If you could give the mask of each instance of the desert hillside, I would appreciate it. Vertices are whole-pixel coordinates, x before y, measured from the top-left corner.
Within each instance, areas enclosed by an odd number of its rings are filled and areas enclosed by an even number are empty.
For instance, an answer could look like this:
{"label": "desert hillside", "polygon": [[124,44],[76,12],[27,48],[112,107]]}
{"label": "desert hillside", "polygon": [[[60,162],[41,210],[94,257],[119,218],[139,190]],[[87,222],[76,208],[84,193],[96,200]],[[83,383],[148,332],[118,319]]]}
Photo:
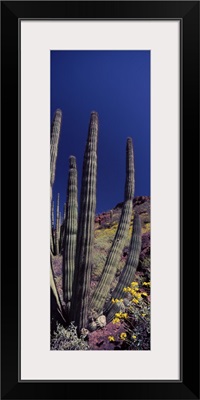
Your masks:
{"label": "desert hillside", "polygon": [[[133,199],[133,212],[130,226],[127,238],[119,262],[115,277],[112,283],[109,295],[110,299],[112,296],[112,292],[116,286],[128,255],[134,217],[134,213],[137,212],[140,216],[142,228],[142,244],[138,267],[135,276],[135,280],[141,283],[142,288],[142,282],[150,282],[150,196],[140,196]],[[122,209],[123,203],[118,203],[115,207],[100,214],[96,215],[94,223],[95,225],[95,231],[93,260],[91,286],[91,295],[97,285],[103,270],[108,252],[113,241],[119,222]],[[123,333],[123,323],[114,325],[111,322],[101,329],[89,333],[89,344],[91,349],[100,350],[118,349],[116,341],[110,341],[104,339],[108,337],[113,338],[117,333],[118,337],[122,331]],[[56,284],[63,307],[65,308],[65,304],[63,300],[62,283],[62,251],[61,254],[53,257],[53,268]],[[150,305],[150,287],[146,301]]]}

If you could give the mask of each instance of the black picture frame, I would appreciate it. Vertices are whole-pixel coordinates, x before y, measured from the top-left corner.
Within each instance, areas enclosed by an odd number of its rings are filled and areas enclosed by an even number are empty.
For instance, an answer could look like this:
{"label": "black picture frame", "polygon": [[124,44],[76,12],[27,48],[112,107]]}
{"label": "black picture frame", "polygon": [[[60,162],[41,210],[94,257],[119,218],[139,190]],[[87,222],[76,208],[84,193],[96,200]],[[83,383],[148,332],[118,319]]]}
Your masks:
{"label": "black picture frame", "polygon": [[[2,149],[2,218],[6,217],[2,232],[2,253],[4,257],[1,268],[2,317],[1,332],[2,355],[1,360],[1,373],[2,399],[190,399],[199,399],[199,250],[198,232],[199,210],[199,170],[198,166],[199,154],[199,1],[38,1],[1,1],[2,60],[1,64],[2,72],[1,76],[2,90],[2,128],[1,133]],[[20,117],[18,113],[20,101],[18,82],[19,75],[18,54],[18,37],[19,19],[39,19],[45,19],[125,19],[181,19],[182,32],[181,37],[181,147],[181,175],[180,184],[181,202],[180,206],[181,228],[181,361],[181,379],[177,381],[38,381],[30,381],[20,382],[18,378],[19,372],[18,347],[18,305],[19,277],[16,265],[20,262],[20,138],[17,134],[20,130]],[[18,191],[13,189],[13,183],[18,181]]]}

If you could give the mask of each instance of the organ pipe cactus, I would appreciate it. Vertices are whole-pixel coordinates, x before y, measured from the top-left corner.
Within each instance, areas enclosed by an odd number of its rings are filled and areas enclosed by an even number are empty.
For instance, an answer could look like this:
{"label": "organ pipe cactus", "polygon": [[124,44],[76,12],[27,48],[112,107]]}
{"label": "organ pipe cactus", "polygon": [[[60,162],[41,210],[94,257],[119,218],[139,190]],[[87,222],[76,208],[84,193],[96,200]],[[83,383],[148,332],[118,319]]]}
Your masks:
{"label": "organ pipe cactus", "polygon": [[[56,162],[57,158],[58,151],[58,147],[60,135],[61,126],[62,116],[62,111],[59,109],[57,109],[55,113],[51,129],[51,136],[50,155],[50,183],[51,191],[52,191],[53,186],[55,179]],[[51,197],[52,197],[52,193],[51,193]]]}
{"label": "organ pipe cactus", "polygon": [[108,254],[104,268],[99,282],[97,288],[94,293],[91,303],[90,308],[100,313],[103,311],[103,308],[109,293],[110,288],[116,272],[118,263],[123,249],[128,232],[132,214],[132,209],[133,205],[132,202],[134,195],[135,182],[134,177],[134,158],[132,140],[131,138],[128,138],[126,148],[126,180],[125,187],[124,202],[120,219],[117,231],[109,253]]}
{"label": "organ pipe cactus", "polygon": [[[131,241],[130,245],[129,254],[124,268],[123,269],[116,287],[112,293],[112,298],[117,299],[123,298],[124,293],[123,290],[125,287],[129,286],[134,279],[135,273],[138,265],[141,248],[141,222],[139,214],[135,213],[133,224],[133,228]],[[105,305],[104,312],[107,315],[107,324],[112,318],[112,313],[113,305],[111,300]]]}
{"label": "organ pipe cactus", "polygon": [[61,229],[62,221],[63,223],[62,219],[62,215],[60,211],[59,216],[59,226]]}
{"label": "organ pipe cactus", "polygon": [[65,231],[66,217],[66,203],[64,203],[63,212],[63,218],[62,223],[60,227],[60,253],[63,254],[64,244]]}
{"label": "organ pipe cactus", "polygon": [[[129,228],[132,214],[134,191],[135,187],[134,172],[134,159],[132,139],[128,137],[126,147],[126,177],[123,207],[117,231],[110,250],[108,254],[101,278],[89,305],[89,298],[94,236],[94,225],[96,202],[97,147],[98,133],[98,113],[92,112],[91,114],[87,141],[84,156],[81,189],[79,219],[78,215],[77,190],[77,180],[76,159],[72,155],[69,160],[69,169],[66,213],[62,227],[63,247],[63,292],[69,319],[69,320],[74,321],[79,334],[82,328],[86,328],[94,322],[90,328],[93,329],[98,326],[97,321],[103,310],[109,320],[114,314],[116,309],[124,307],[123,303],[113,305],[109,300],[105,305],[112,284],[125,243]],[[127,286],[134,275],[137,267],[141,246],[141,225],[140,220],[136,214],[134,221],[133,231],[129,256],[120,280],[112,294],[115,298],[120,297],[124,287]],[[56,253],[58,254],[58,245],[57,243],[59,235],[58,230],[59,222],[56,222]],[[59,197],[57,203],[57,220],[59,214]],[[113,213],[111,210],[110,218],[112,221]],[[88,317],[96,314],[96,317]]]}
{"label": "organ pipe cactus", "polygon": [[54,201],[52,201],[51,206],[51,228],[54,229]]}
{"label": "organ pipe cactus", "polygon": [[74,276],[75,264],[75,260],[76,244],[77,236],[78,214],[77,186],[77,176],[76,159],[74,156],[70,156],[69,161],[69,173],[68,177],[67,198],[67,203],[65,223],[62,228],[64,229],[63,262],[63,293],[68,313],[69,313],[72,294],[72,288]]}
{"label": "organ pipe cactus", "polygon": [[82,178],[80,204],[80,211],[78,224],[77,247],[75,265],[76,266],[75,271],[71,309],[71,320],[75,321],[75,324],[80,332],[81,328],[87,327],[88,299],[90,288],[90,282],[92,263],[92,259],[94,236],[94,224],[96,205],[96,186],[97,164],[97,150],[98,128],[98,115],[95,111],[91,113],[87,142],[84,156]]}
{"label": "organ pipe cactus", "polygon": [[63,212],[63,220],[65,220],[66,216],[66,203],[64,203]]}
{"label": "organ pipe cactus", "polygon": [[[51,133],[50,154],[50,206],[52,202],[52,191],[55,178],[56,163],[58,151],[58,146],[60,135],[61,124],[62,116],[62,111],[59,109],[57,109],[54,117],[51,129]],[[54,244],[52,232],[52,229],[50,229],[50,246],[51,250],[50,261],[50,281],[51,295],[52,295],[57,306],[57,310],[62,317],[63,321],[65,321],[63,309],[60,299],[59,294],[56,287],[55,280],[53,272],[52,263],[52,254],[54,254]],[[52,215],[50,215],[50,220],[52,217]]]}
{"label": "organ pipe cactus", "polygon": [[[51,128],[51,132],[50,153],[50,205],[52,201],[52,194],[53,186],[55,179],[56,163],[58,151],[58,147],[60,135],[62,116],[62,111],[59,109],[57,109],[54,116]],[[51,253],[54,254],[55,248],[53,234],[51,228],[50,233],[50,239]]]}

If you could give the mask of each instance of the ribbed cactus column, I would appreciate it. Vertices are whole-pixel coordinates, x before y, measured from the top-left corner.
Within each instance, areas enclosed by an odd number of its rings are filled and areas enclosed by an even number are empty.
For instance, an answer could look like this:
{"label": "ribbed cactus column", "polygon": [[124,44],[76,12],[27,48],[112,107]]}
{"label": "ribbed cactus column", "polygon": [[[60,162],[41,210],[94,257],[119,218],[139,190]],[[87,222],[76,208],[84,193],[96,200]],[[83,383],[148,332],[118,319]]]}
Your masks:
{"label": "ribbed cactus column", "polygon": [[65,302],[67,307],[67,310],[69,313],[72,294],[72,288],[74,277],[75,263],[76,245],[77,235],[78,217],[77,182],[77,176],[76,159],[74,156],[70,156],[69,161],[69,173],[68,177],[67,198],[67,205],[66,212],[65,225],[64,229],[65,231],[63,249],[63,293]]}
{"label": "ribbed cactus column", "polygon": [[[141,222],[139,214],[135,213],[133,224],[133,228],[131,241],[130,246],[129,253],[126,264],[123,269],[116,287],[112,293],[112,298],[116,299],[120,299],[124,297],[123,289],[128,286],[134,279],[135,273],[138,265],[141,248]],[[113,305],[110,300],[105,306],[104,313],[107,314],[107,323],[111,322],[112,316],[111,309],[113,309]]]}
{"label": "ribbed cactus column", "polygon": [[64,203],[63,212],[63,222],[65,220],[66,216],[66,203]]}
{"label": "ribbed cactus column", "polygon": [[[51,133],[50,154],[50,206],[52,202],[52,194],[53,186],[55,178],[56,163],[58,150],[58,146],[60,135],[61,123],[62,117],[62,113],[60,109],[57,109],[54,117],[51,129]],[[50,229],[50,247],[51,251],[50,258],[50,280],[51,294],[53,294],[55,302],[56,302],[57,306],[57,310],[62,317],[64,321],[65,321],[63,309],[59,296],[58,290],[57,290],[53,273],[52,260],[52,254],[54,254],[54,242],[52,233],[52,229]],[[52,218],[52,214],[51,213],[50,218],[51,219]],[[52,226],[52,222],[51,220],[51,224]]]}
{"label": "ribbed cactus column", "polygon": [[78,227],[76,261],[75,275],[71,309],[71,320],[75,321],[75,325],[78,327],[78,331],[87,326],[88,299],[90,288],[90,283],[94,235],[94,223],[96,204],[96,185],[97,163],[97,150],[98,128],[98,115],[95,111],[91,113],[87,142],[84,157],[81,189],[80,208]]}
{"label": "ribbed cactus column", "polygon": [[[50,153],[50,203],[51,205],[52,198],[52,194],[53,186],[55,179],[56,163],[58,151],[58,147],[60,135],[62,116],[62,111],[58,108],[55,113],[51,128],[51,132]],[[52,254],[54,254],[55,250],[55,244],[53,239],[52,230],[50,230],[50,246]]]}
{"label": "ribbed cactus column", "polygon": [[54,228],[54,201],[52,201],[51,204],[51,226],[53,230]]}
{"label": "ribbed cactus column", "polygon": [[51,137],[50,156],[50,167],[51,165],[50,172],[50,183],[52,189],[54,183],[55,177],[56,163],[58,151],[58,146],[60,135],[61,126],[62,116],[62,111],[59,109],[57,109],[52,123],[51,132]]}
{"label": "ribbed cactus column", "polygon": [[94,293],[90,307],[90,308],[98,313],[103,312],[103,308],[106,300],[109,293],[110,287],[115,275],[119,261],[125,242],[127,236],[132,214],[132,202],[133,200],[135,183],[134,178],[134,160],[132,140],[131,138],[128,138],[126,148],[126,178],[125,189],[124,202],[120,219],[117,231],[113,242],[110,250],[108,254],[104,268],[98,285]]}
{"label": "ribbed cactus column", "polygon": [[59,204],[60,195],[59,192],[57,196],[57,200],[56,217],[56,224],[55,241],[55,254],[58,255],[59,253],[59,248],[60,232],[60,228],[59,217],[60,219]]}

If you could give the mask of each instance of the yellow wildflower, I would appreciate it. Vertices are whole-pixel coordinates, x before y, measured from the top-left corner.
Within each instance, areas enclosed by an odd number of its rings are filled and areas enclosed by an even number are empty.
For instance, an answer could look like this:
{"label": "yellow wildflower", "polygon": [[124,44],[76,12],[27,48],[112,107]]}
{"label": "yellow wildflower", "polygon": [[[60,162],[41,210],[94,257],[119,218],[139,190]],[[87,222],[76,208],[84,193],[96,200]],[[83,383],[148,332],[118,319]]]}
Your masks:
{"label": "yellow wildflower", "polygon": [[133,299],[132,302],[134,302],[136,304],[140,303],[139,302],[137,299]]}
{"label": "yellow wildflower", "polygon": [[141,293],[135,293],[134,295],[137,299],[141,298]]}
{"label": "yellow wildflower", "polygon": [[138,286],[138,282],[134,281],[135,282],[131,282],[131,284],[134,288],[134,286]]}
{"label": "yellow wildflower", "polygon": [[112,336],[108,336],[108,340],[111,342],[114,342],[115,340],[116,339]]}
{"label": "yellow wildflower", "polygon": [[112,303],[115,303],[123,301],[123,299],[116,299],[112,298]]}
{"label": "yellow wildflower", "polygon": [[142,292],[143,297],[144,296],[148,296],[149,295],[145,292]]}
{"label": "yellow wildflower", "polygon": [[122,316],[122,318],[128,318],[128,313],[123,313]]}
{"label": "yellow wildflower", "polygon": [[123,331],[120,335],[120,339],[122,340],[126,340],[125,339],[127,336],[128,335],[124,332]]}
{"label": "yellow wildflower", "polygon": [[120,319],[118,318],[114,318],[112,322],[114,324],[120,322]]}
{"label": "yellow wildflower", "polygon": [[135,339],[138,337],[135,335],[133,335],[132,338]]}
{"label": "yellow wildflower", "polygon": [[116,312],[115,317],[120,318],[122,317],[122,313],[120,312],[121,313],[117,313]]}
{"label": "yellow wildflower", "polygon": [[147,315],[144,313],[143,312],[142,317],[145,317]]}

